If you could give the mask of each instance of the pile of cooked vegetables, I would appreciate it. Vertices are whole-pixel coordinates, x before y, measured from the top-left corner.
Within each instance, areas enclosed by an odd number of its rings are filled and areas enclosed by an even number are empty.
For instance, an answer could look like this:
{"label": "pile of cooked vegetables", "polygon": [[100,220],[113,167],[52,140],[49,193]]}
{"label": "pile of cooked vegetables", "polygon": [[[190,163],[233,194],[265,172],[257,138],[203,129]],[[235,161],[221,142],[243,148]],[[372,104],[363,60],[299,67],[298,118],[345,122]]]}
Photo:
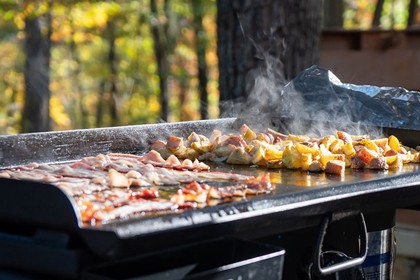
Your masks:
{"label": "pile of cooked vegetables", "polygon": [[232,164],[251,165],[272,168],[282,168],[306,170],[312,172],[322,172],[343,175],[346,167],[354,169],[365,169],[386,170],[392,168],[399,168],[404,164],[412,162],[420,163],[420,147],[414,148],[407,147],[401,144],[397,137],[392,136],[376,139],[371,139],[366,135],[354,135],[338,130],[335,135],[329,135],[319,138],[313,138],[307,135],[286,135],[271,129],[258,133],[244,123],[237,133],[224,134],[219,130],[214,130],[209,137],[192,132],[187,139],[175,136],[170,136],[164,141],[158,140],[151,145],[151,149],[158,151],[164,159],[173,154],[180,159],[197,159]]}

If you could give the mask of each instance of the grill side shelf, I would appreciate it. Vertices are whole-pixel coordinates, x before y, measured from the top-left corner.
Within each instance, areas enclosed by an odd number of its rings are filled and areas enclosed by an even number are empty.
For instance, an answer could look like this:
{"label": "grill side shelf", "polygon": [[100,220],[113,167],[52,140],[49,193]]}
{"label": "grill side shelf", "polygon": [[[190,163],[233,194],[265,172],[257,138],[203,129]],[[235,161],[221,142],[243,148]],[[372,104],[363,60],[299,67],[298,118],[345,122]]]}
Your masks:
{"label": "grill side shelf", "polygon": [[59,188],[55,186],[36,182],[22,181],[0,178],[0,221],[15,225],[51,228],[74,232],[81,227],[81,220],[74,201]]}

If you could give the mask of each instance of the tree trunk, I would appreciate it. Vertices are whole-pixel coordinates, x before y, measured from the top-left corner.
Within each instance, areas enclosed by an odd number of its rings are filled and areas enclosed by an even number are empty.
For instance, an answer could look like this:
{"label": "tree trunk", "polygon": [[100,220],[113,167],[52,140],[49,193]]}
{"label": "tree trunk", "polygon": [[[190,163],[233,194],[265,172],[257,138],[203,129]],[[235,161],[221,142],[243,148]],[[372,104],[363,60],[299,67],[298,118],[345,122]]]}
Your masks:
{"label": "tree trunk", "polygon": [[375,8],[374,15],[372,23],[372,27],[379,27],[380,23],[380,20],[382,13],[385,0],[378,0]]}
{"label": "tree trunk", "polygon": [[407,29],[408,28],[412,27],[415,23],[416,11],[417,11],[418,1],[416,0],[410,0],[408,11],[409,15],[408,13]]}
{"label": "tree trunk", "polygon": [[110,85],[110,93],[109,106],[111,122],[111,126],[119,125],[118,109],[117,104],[118,95],[117,82],[117,75],[118,77],[117,68],[117,64],[115,44],[116,37],[115,30],[115,23],[109,20],[107,24],[107,28],[109,33],[108,40],[109,47],[108,58],[108,62],[110,69],[109,81]]}
{"label": "tree trunk", "polygon": [[80,80],[81,72],[80,66],[81,64],[80,57],[77,49],[77,45],[74,39],[75,35],[75,28],[74,21],[71,16],[69,24],[71,29],[70,38],[70,53],[71,57],[75,63],[75,66],[72,72],[71,78],[72,82],[72,91],[75,97],[76,106],[75,107],[74,123],[74,127],[81,128],[87,128],[88,126],[87,117],[88,113],[84,105],[83,101],[84,97],[84,93],[81,84],[81,78]]}
{"label": "tree trunk", "polygon": [[222,116],[231,109],[231,102],[225,102],[235,100],[235,101],[246,100],[250,94],[262,88],[270,94],[277,94],[281,87],[286,81],[291,79],[298,73],[306,68],[318,63],[319,42],[321,26],[322,1],[316,0],[297,1],[291,0],[276,1],[272,0],[247,1],[233,0],[229,1],[217,0],[217,8],[219,75],[220,109]]}
{"label": "tree trunk", "polygon": [[[158,16],[157,4],[155,0],[151,0],[150,2],[152,17],[153,15],[154,21],[151,25],[151,29],[154,45],[154,53],[156,58],[157,68],[159,79],[160,96],[161,112],[161,116],[160,116],[163,121],[167,121],[169,116],[169,102],[168,79],[169,75],[168,46],[165,44],[169,35],[168,32],[169,27],[168,26],[169,19],[167,19],[166,23],[161,25],[158,21],[159,14]],[[169,7],[169,0],[165,0],[165,11],[167,10],[166,7]]]}
{"label": "tree trunk", "polygon": [[198,69],[199,90],[200,94],[200,109],[201,119],[208,119],[208,98],[207,85],[208,81],[207,74],[206,51],[207,41],[207,36],[203,26],[204,5],[203,1],[197,1],[192,1],[193,12],[194,18],[194,28],[196,39],[196,49]]}
{"label": "tree trunk", "polygon": [[[25,19],[25,48],[26,56],[24,73],[25,87],[25,102],[22,119],[22,132],[38,132],[50,130],[50,121],[49,108],[50,92],[49,87],[50,81],[49,66],[50,62],[51,32],[51,16],[49,10],[43,17],[36,17],[33,15],[28,15]],[[45,35],[41,31],[40,20],[44,20],[47,27],[47,31]]]}
{"label": "tree trunk", "polygon": [[189,93],[188,95],[189,89],[189,83],[190,77],[188,77],[187,71],[183,68],[182,73],[178,78],[179,84],[179,92],[180,112],[180,118],[179,116],[180,121],[187,121],[191,120],[190,110],[188,105],[189,101]]}
{"label": "tree trunk", "polygon": [[323,13],[323,27],[328,28],[342,28],[343,26],[343,22],[344,4],[343,0],[324,0]]}
{"label": "tree trunk", "polygon": [[96,127],[100,127],[103,126],[103,121],[104,109],[103,111],[105,95],[106,79],[104,79],[100,82],[99,86],[98,95],[98,101],[96,107]]}

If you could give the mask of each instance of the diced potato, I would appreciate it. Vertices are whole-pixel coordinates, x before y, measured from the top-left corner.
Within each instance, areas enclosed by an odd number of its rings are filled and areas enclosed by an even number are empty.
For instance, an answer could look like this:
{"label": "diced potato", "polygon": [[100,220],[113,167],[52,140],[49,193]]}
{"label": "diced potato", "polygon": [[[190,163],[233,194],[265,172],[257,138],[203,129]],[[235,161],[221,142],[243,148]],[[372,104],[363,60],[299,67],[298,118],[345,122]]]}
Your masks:
{"label": "diced potato", "polygon": [[254,148],[254,146],[252,145],[248,145],[245,147],[245,151],[250,154],[253,152]]}
{"label": "diced potato", "polygon": [[336,134],[337,134],[337,138],[338,138],[344,141],[344,143],[348,143],[353,141],[353,140],[350,134],[347,133],[342,131],[337,131]]}
{"label": "diced potato", "polygon": [[232,145],[236,147],[244,147],[248,144],[246,142],[241,135],[226,135],[228,136],[223,136],[219,139],[220,141],[219,145],[221,146]]}
{"label": "diced potato", "polygon": [[321,142],[327,150],[328,148],[329,150],[330,145],[337,139],[335,136],[331,135],[328,135],[324,137]]}
{"label": "diced potato", "polygon": [[377,158],[373,158],[368,166],[369,169],[378,170],[387,170],[389,167],[387,163],[385,158],[383,157],[375,157]]}
{"label": "diced potato", "polygon": [[182,138],[174,136],[169,136],[166,145],[167,149],[171,152],[174,153],[174,151],[180,148],[184,147],[183,140]]}
{"label": "diced potato", "polygon": [[192,160],[196,159],[201,155],[197,151],[191,148],[187,148],[184,147],[180,148],[179,148],[172,153],[177,156],[180,159],[188,159]]}
{"label": "diced potato", "polygon": [[359,158],[361,157],[356,156],[352,156],[350,159],[351,163],[351,166],[349,166],[353,169],[363,169],[367,166],[366,165],[363,160]]}
{"label": "diced potato", "polygon": [[261,141],[257,140],[255,140],[251,141],[248,145],[252,145],[254,148],[255,149],[256,149],[262,146],[263,145]]}
{"label": "diced potato", "polygon": [[258,140],[254,140],[250,142],[250,146],[251,145],[255,147],[255,149],[260,148],[264,149],[263,150],[276,148],[277,150],[277,146],[272,145],[267,143],[268,142]]}
{"label": "diced potato", "polygon": [[228,146],[224,146],[218,147],[213,151],[216,156],[219,157],[229,156],[231,153],[235,148],[235,146],[231,145],[226,145]]}
{"label": "diced potato", "polygon": [[245,152],[244,148],[238,147],[233,150],[227,159],[226,162],[230,164],[238,164],[249,165],[252,161],[251,156],[246,152]]}
{"label": "diced potato", "polygon": [[293,141],[289,140],[284,140],[286,141],[283,141],[279,143],[276,144],[276,146],[280,149],[278,150],[283,150],[288,146],[289,146],[293,145]]}
{"label": "diced potato", "polygon": [[319,147],[320,154],[321,156],[326,155],[330,155],[331,153],[325,146],[324,144],[321,144]]}
{"label": "diced potato", "polygon": [[391,156],[386,156],[384,157],[388,165],[390,165],[394,163],[398,158],[398,155],[395,155]]}
{"label": "diced potato", "polygon": [[367,148],[376,152],[377,153],[379,152],[379,148],[374,142],[369,139],[364,139],[358,142],[363,145]]}
{"label": "diced potato", "polygon": [[247,124],[243,124],[240,128],[239,131],[241,134],[245,134],[247,130],[248,130],[250,129],[248,125]]}
{"label": "diced potato", "polygon": [[379,139],[375,139],[371,141],[373,142],[378,146],[385,150],[385,149],[388,144],[388,138],[381,138]]}
{"label": "diced potato", "polygon": [[260,148],[256,149],[255,153],[253,154],[252,161],[253,164],[257,164],[258,165],[264,158],[264,149],[262,147],[258,147]]}
{"label": "diced potato", "polygon": [[295,144],[296,148],[300,154],[313,154],[311,155],[315,156],[319,155],[319,150],[315,149],[303,144],[299,143]]}
{"label": "diced potato", "polygon": [[340,154],[344,152],[343,151],[342,149],[344,145],[344,141],[340,139],[335,139],[331,144],[329,148],[330,151],[336,154]]}
{"label": "diced potato", "polygon": [[314,172],[318,172],[322,171],[322,166],[320,162],[316,160],[312,161],[308,168],[309,171]]}
{"label": "diced potato", "polygon": [[212,134],[211,135],[209,140],[212,144],[213,145],[217,145],[219,143],[219,139],[222,135],[222,132],[219,130],[213,130]]}
{"label": "diced potato", "polygon": [[345,161],[345,165],[346,167],[350,167],[351,165],[351,159],[350,158],[352,157],[347,157],[346,155]]}
{"label": "diced potato", "polygon": [[345,162],[340,160],[332,160],[328,162],[325,168],[325,172],[331,174],[335,174],[343,176],[345,171]]}
{"label": "diced potato", "polygon": [[269,134],[273,135],[274,138],[277,139],[284,141],[286,138],[287,140],[287,135],[283,134],[272,129],[268,128],[266,133],[270,133]]}
{"label": "diced potato", "polygon": [[[353,146],[355,151],[356,151],[356,154],[360,152],[361,149],[365,147],[365,146],[358,144],[358,142],[353,142]],[[354,144],[355,143],[357,144]]]}
{"label": "diced potato", "polygon": [[343,145],[342,149],[344,153],[347,157],[350,157],[356,154],[356,152],[352,144],[353,143],[347,143]]}
{"label": "diced potato", "polygon": [[191,143],[191,148],[197,151],[198,153],[203,154],[210,151],[212,146],[211,147],[211,143],[208,141],[202,141],[198,142],[195,142]]}
{"label": "diced potato", "polygon": [[297,150],[295,146],[287,146],[284,151],[282,161],[284,165],[285,166],[290,169],[298,169],[302,167],[302,157],[300,153]]}
{"label": "diced potato", "polygon": [[321,155],[320,161],[323,166],[326,167],[327,163],[332,160],[336,160],[343,161],[343,163],[345,159],[345,155],[343,154],[327,154],[325,155]]}
{"label": "diced potato", "polygon": [[310,140],[310,137],[306,135],[299,135],[289,134],[287,138],[287,140],[290,140],[296,143],[301,142],[302,142]]}
{"label": "diced potato", "polygon": [[394,135],[390,135],[392,136],[389,136],[388,140],[388,144],[391,148],[392,149],[397,150],[395,151],[400,152],[401,148],[401,146],[399,140]]}
{"label": "diced potato", "polygon": [[367,135],[350,135],[353,142],[354,141],[360,141],[360,140],[369,138],[369,136]]}
{"label": "diced potato", "polygon": [[162,156],[163,159],[166,159],[171,155],[173,154],[165,147],[163,148],[162,148],[156,151]]}
{"label": "diced potato", "polygon": [[390,169],[397,169],[402,167],[403,165],[403,155],[399,154],[395,156],[397,156],[397,158],[392,164],[388,164]]}
{"label": "diced potato", "polygon": [[372,159],[378,157],[378,154],[376,152],[365,147],[364,147],[358,152],[358,156],[364,163],[368,165]]}
{"label": "diced potato", "polygon": [[196,134],[198,133],[192,132],[187,139],[185,143],[186,148],[187,147],[190,147],[192,143],[201,141],[200,135]]}
{"label": "diced potato", "polygon": [[281,151],[271,148],[266,148],[264,154],[264,159],[268,161],[272,161],[276,162],[281,160],[283,156],[283,151]]}
{"label": "diced potato", "polygon": [[257,136],[255,132],[249,128],[248,128],[244,134],[243,133],[243,137],[247,142],[248,140],[248,142],[253,140],[257,138]]}
{"label": "diced potato", "polygon": [[390,148],[386,151],[384,151],[383,155],[386,156],[391,156],[398,155],[398,152]]}
{"label": "diced potato", "polygon": [[150,149],[153,150],[157,151],[165,147],[166,147],[166,143],[160,140],[158,140],[154,142],[150,145]]}
{"label": "diced potato", "polygon": [[387,152],[391,150],[393,151],[395,150],[392,150],[390,146],[387,144],[387,146],[386,144],[384,148],[383,146],[383,149],[382,154],[385,155],[386,155]]}
{"label": "diced potato", "polygon": [[302,170],[308,170],[310,165],[312,162],[312,154],[310,153],[306,153],[308,154],[301,154],[302,158],[302,167],[301,165]]}
{"label": "diced potato", "polygon": [[272,143],[274,141],[274,137],[272,135],[264,133],[260,133],[257,137],[256,139],[262,142],[268,143]]}

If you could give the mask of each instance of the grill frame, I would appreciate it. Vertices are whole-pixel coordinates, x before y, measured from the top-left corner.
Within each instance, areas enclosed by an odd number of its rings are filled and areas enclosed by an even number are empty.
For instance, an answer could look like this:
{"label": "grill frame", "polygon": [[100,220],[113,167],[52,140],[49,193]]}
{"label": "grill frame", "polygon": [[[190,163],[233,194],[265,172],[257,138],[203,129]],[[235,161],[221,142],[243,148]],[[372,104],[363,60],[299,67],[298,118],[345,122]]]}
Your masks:
{"label": "grill frame", "polygon": [[[55,186],[33,182],[0,179],[0,203],[6,207],[0,208],[0,221],[8,226],[13,233],[13,226],[23,226],[34,230],[43,229],[64,232],[77,241],[77,247],[87,251],[94,256],[108,260],[141,254],[203,240],[212,240],[221,236],[252,240],[275,234],[291,232],[305,228],[318,226],[326,215],[333,213],[355,209],[371,215],[406,207],[415,207],[420,204],[420,166],[416,166],[413,170],[405,169],[398,174],[383,176],[379,172],[367,171],[374,175],[368,180],[338,181],[332,177],[328,186],[308,189],[287,185],[291,191],[284,193],[280,192],[254,197],[250,199],[160,216],[135,218],[94,227],[83,227],[74,208],[74,202]],[[226,119],[105,128],[0,136],[0,150],[1,160],[0,169],[29,163],[35,161],[41,163],[69,162],[100,153],[115,152],[139,154],[146,152],[150,143],[158,139],[164,139],[170,135],[188,136],[192,131],[202,134],[208,134],[215,128],[225,131],[233,130],[248,121],[242,119],[230,118]],[[415,139],[416,131],[384,128],[383,131],[390,131],[403,141]],[[288,132],[287,121],[272,119],[271,126],[281,131]],[[49,215],[53,211],[55,215]]]}

